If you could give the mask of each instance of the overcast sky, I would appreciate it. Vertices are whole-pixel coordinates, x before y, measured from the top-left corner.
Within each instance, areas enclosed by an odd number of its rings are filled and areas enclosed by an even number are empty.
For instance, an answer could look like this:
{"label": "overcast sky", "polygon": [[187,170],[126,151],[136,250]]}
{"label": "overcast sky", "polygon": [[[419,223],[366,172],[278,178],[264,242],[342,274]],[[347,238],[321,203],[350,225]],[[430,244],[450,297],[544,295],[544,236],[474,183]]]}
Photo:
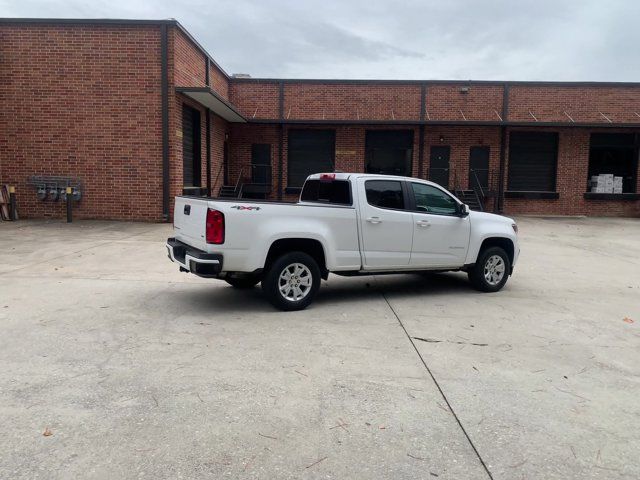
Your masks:
{"label": "overcast sky", "polygon": [[640,0],[420,0],[383,1],[369,0],[216,0],[156,1],[112,0],[108,2],[81,0],[0,0],[0,16],[19,17],[178,19],[228,73],[248,73],[255,77],[334,78],[567,80],[622,81],[640,81]]}

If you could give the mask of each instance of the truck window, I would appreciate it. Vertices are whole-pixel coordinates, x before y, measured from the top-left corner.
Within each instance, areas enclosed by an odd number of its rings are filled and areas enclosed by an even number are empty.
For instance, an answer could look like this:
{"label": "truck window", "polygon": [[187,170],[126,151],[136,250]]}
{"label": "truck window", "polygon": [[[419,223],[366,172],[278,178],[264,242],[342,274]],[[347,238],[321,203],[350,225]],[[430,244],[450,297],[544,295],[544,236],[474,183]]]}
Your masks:
{"label": "truck window", "polygon": [[400,181],[386,180],[369,180],[365,182],[365,186],[367,201],[370,205],[382,208],[399,209],[404,209],[404,199],[401,182]]}
{"label": "truck window", "polygon": [[350,183],[345,180],[322,181],[318,180],[309,180],[305,182],[301,195],[301,201],[308,202],[314,202],[347,205],[352,205],[350,187]]}
{"label": "truck window", "polygon": [[414,195],[416,210],[421,212],[437,214],[452,215],[457,214],[458,205],[456,201],[450,196],[441,190],[435,187],[429,185],[416,183],[411,183],[412,190]]}

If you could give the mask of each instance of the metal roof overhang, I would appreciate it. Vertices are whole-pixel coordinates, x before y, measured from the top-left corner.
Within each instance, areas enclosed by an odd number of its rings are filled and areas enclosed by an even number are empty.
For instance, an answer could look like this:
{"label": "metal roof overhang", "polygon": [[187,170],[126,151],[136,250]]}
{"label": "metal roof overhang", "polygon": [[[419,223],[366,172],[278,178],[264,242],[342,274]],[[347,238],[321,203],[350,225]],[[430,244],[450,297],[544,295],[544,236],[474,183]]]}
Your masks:
{"label": "metal roof overhang", "polygon": [[185,95],[211,110],[215,114],[229,122],[236,123],[247,123],[246,118],[231,104],[225,100],[208,87],[175,87],[176,92]]}

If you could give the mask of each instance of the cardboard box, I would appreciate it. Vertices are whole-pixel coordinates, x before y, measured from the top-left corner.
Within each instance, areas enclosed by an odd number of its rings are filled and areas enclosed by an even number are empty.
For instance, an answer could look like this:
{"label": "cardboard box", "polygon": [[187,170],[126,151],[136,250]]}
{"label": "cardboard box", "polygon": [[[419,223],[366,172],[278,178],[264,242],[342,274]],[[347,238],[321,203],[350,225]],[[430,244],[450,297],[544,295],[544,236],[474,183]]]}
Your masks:
{"label": "cardboard box", "polygon": [[623,192],[622,186],[614,186],[613,189],[613,193],[618,194],[622,194]]}

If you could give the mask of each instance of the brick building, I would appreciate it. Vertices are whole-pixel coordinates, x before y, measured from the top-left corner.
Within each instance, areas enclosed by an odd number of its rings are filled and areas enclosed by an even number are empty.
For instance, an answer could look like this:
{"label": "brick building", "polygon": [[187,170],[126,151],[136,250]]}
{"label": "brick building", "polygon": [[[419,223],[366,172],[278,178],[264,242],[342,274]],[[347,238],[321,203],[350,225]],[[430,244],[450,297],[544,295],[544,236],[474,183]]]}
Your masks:
{"label": "brick building", "polygon": [[[183,192],[218,195],[226,183],[226,193],[293,201],[308,173],[331,170],[394,173],[432,179],[459,193],[477,197],[487,210],[518,214],[603,215],[640,216],[640,177],[637,170],[640,139],[640,83],[451,81],[313,80],[261,79],[228,75],[184,28],[174,20],[153,21],[0,19],[0,183],[16,184],[21,217],[62,217],[65,203],[53,198],[60,182],[77,182],[83,194],[75,210],[79,217],[160,221],[171,218],[172,197]],[[591,193],[589,178],[602,173],[622,177],[622,193]]]}

